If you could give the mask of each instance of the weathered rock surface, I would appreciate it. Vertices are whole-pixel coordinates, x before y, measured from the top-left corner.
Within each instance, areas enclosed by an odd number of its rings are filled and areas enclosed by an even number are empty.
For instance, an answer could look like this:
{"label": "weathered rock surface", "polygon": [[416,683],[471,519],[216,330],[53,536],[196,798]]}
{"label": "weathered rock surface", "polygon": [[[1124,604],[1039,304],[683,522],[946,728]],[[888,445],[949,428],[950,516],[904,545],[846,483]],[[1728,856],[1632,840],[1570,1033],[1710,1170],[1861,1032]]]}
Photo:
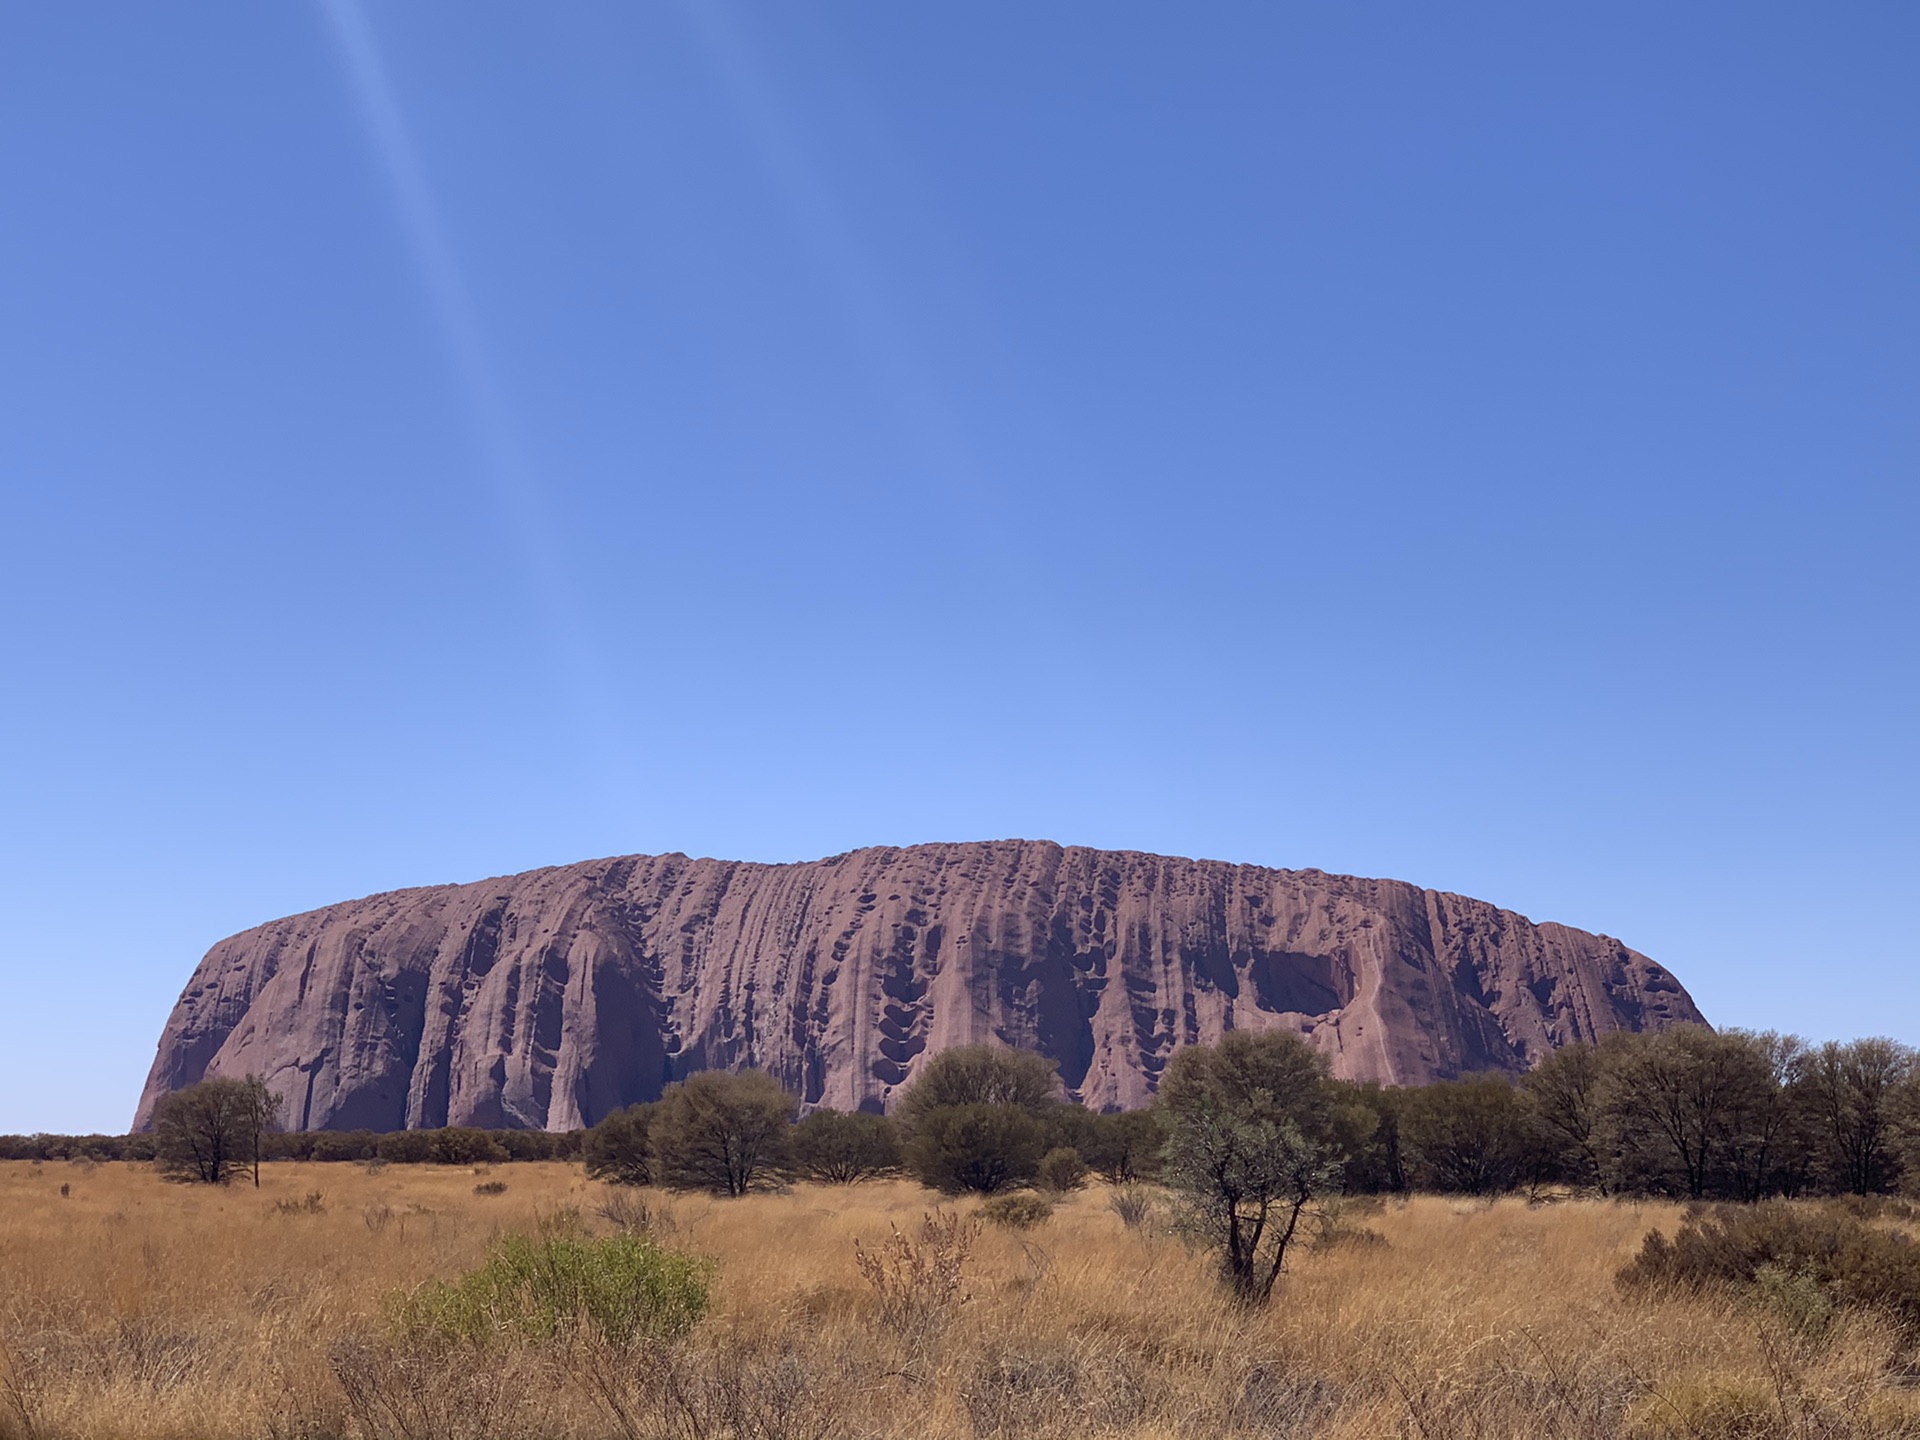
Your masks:
{"label": "weathered rock surface", "polygon": [[1411,1084],[1485,1068],[1520,1072],[1553,1047],[1623,1029],[1654,1029],[1702,1019],[1687,993],[1665,969],[1617,941],[1405,883],[1016,841],[866,849],[807,864],[761,865],[670,855],[600,860],[476,883],[397,891],[278,920],[220,942],[203,959],[165,1028],[135,1124],[145,1126],[159,1095],[209,1076],[259,1074],[286,1098],[289,1127],[386,1129],[448,1125],[572,1128],[658,1094],[666,1083],[700,1068],[762,1066],[816,1106],[884,1108],[927,1056],[949,1045],[992,1040],[1037,1049],[1056,1059],[1071,1091],[1093,1108],[1146,1104],[1173,1050],[1239,1028],[1296,1030],[1328,1053],[1339,1076]]}

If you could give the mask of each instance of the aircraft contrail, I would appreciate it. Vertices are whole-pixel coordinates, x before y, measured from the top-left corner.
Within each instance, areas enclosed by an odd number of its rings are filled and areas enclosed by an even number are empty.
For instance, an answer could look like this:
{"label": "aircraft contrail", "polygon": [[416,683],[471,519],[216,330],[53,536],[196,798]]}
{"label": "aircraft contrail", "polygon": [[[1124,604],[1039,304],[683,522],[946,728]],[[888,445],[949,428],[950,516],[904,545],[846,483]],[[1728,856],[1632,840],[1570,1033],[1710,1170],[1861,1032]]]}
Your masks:
{"label": "aircraft contrail", "polygon": [[611,704],[594,679],[597,670],[583,618],[584,611],[562,561],[552,524],[508,418],[509,411],[470,296],[381,55],[378,41],[358,0],[321,0],[344,70],[454,370],[473,431],[482,470],[557,668],[561,694],[602,761],[617,757]]}
{"label": "aircraft contrail", "polygon": [[903,332],[865,254],[829,194],[765,68],[723,0],[679,0],[676,7],[707,58],[741,128],[841,303],[843,319],[867,353],[934,484],[947,503],[977,521],[990,511],[1005,511],[1005,495],[982,471],[950,402],[922,355]]}

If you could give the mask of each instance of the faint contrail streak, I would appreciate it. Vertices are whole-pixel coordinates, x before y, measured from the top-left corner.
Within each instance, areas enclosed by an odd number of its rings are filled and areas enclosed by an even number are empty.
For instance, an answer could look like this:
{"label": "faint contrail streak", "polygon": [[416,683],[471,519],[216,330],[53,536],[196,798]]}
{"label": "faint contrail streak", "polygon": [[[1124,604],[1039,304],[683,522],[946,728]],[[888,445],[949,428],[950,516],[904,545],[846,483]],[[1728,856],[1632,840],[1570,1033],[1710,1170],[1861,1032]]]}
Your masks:
{"label": "faint contrail streak", "polygon": [[482,469],[521,568],[576,720],[585,720],[604,758],[613,750],[608,720],[612,710],[597,692],[579,605],[560,559],[550,523],[509,424],[496,370],[490,359],[473,304],[441,222],[418,155],[381,56],[378,41],[358,0],[321,0],[331,33],[451,360],[474,433]]}
{"label": "faint contrail streak", "polygon": [[1003,509],[1005,498],[982,471],[958,425],[953,408],[922,356],[904,334],[873,273],[874,269],[831,199],[773,83],[724,0],[679,0],[677,8],[704,51],[741,127],[841,301],[843,317],[870,356],[923,461],[929,462],[948,503],[980,517],[985,509]]}

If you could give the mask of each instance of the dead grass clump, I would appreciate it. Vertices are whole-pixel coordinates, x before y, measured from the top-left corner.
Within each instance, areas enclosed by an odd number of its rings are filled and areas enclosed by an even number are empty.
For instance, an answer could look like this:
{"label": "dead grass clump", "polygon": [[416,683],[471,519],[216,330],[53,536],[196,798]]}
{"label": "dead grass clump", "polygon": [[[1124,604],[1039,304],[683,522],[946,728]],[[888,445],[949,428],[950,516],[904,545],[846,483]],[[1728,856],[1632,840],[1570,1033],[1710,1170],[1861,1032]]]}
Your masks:
{"label": "dead grass clump", "polygon": [[1150,1191],[1145,1187],[1136,1183],[1127,1183],[1115,1187],[1109,1198],[1109,1207],[1127,1229],[1137,1229],[1142,1227],[1153,1212],[1154,1200]]}
{"label": "dead grass clump", "polygon": [[499,1180],[488,1180],[472,1187],[473,1194],[482,1197],[494,1197],[505,1194],[508,1188],[507,1183]]}
{"label": "dead grass clump", "polygon": [[853,1242],[855,1265],[878,1301],[881,1324],[904,1334],[920,1334],[942,1327],[968,1298],[963,1271],[979,1234],[978,1220],[964,1220],[956,1213],[938,1210],[924,1215],[917,1233],[910,1237],[891,1225],[889,1237],[870,1250],[858,1238]]}
{"label": "dead grass clump", "polygon": [[274,1201],[272,1208],[274,1213],[281,1215],[303,1215],[322,1214],[325,1209],[323,1193],[317,1190],[313,1190],[298,1198],[285,1198]]}
{"label": "dead grass clump", "polygon": [[1621,1435],[1633,1400],[1645,1391],[1618,1355],[1606,1352],[1559,1351],[1532,1335],[1522,1335],[1488,1345],[1478,1365],[1439,1368],[1424,1357],[1393,1365],[1387,1376],[1414,1434],[1434,1437],[1487,1432],[1489,1420],[1529,1421],[1534,1428],[1524,1433],[1563,1436],[1570,1440],[1608,1440]]}
{"label": "dead grass clump", "polygon": [[1343,1248],[1360,1250],[1385,1248],[1388,1243],[1383,1234],[1359,1222],[1360,1215],[1381,1213],[1382,1206],[1336,1197],[1324,1203],[1308,1214],[1310,1248],[1321,1251]]}
{"label": "dead grass clump", "polygon": [[655,1234],[663,1237],[672,1233],[674,1224],[672,1212],[664,1208],[656,1209],[641,1195],[629,1188],[613,1188],[596,1207],[595,1213],[619,1232],[634,1234]]}
{"label": "dead grass clump", "polygon": [[1338,1412],[1342,1399],[1340,1388],[1323,1377],[1281,1365],[1261,1363],[1251,1367],[1239,1385],[1225,1419],[1228,1433],[1291,1440],[1324,1434]]}
{"label": "dead grass clump", "polygon": [[531,1398],[551,1386],[551,1378],[532,1356],[509,1356],[489,1364],[474,1364],[441,1348],[347,1339],[332,1348],[332,1370],[357,1434],[368,1440],[492,1440],[501,1435],[534,1433],[537,1411]]}
{"label": "dead grass clump", "polygon": [[1016,1339],[991,1345],[975,1358],[959,1381],[959,1396],[975,1436],[1011,1440],[1045,1434],[1127,1433],[1152,1418],[1149,1386],[1139,1367],[1125,1363],[1125,1355],[1074,1339],[1064,1343]]}
{"label": "dead grass clump", "polygon": [[1844,1195],[1825,1200],[1819,1203],[1855,1218],[1866,1220],[1882,1220],[1905,1223],[1920,1221],[1920,1207],[1910,1200],[1899,1196],[1872,1195],[1868,1196]]}
{"label": "dead grass clump", "polygon": [[790,1339],[762,1348],[729,1336],[704,1345],[673,1345],[625,1356],[600,1350],[574,1355],[569,1368],[581,1391],[592,1398],[623,1440],[831,1440],[851,1434],[848,1401],[863,1379],[856,1371]]}
{"label": "dead grass clump", "polygon": [[38,1432],[34,1422],[35,1394],[32,1378],[15,1360],[12,1348],[0,1343],[0,1440],[30,1440]]}
{"label": "dead grass clump", "polygon": [[1632,1440],[1823,1440],[1910,1440],[1920,1433],[1909,1404],[1899,1396],[1871,1389],[1838,1395],[1796,1389],[1796,1377],[1781,1374],[1763,1377],[1702,1374],[1680,1377],[1657,1387],[1631,1408],[1621,1432]]}
{"label": "dead grass clump", "polygon": [[976,1213],[986,1223],[1014,1230],[1029,1230],[1053,1218],[1054,1203],[1044,1196],[1028,1192],[1012,1192],[993,1197],[984,1203]]}

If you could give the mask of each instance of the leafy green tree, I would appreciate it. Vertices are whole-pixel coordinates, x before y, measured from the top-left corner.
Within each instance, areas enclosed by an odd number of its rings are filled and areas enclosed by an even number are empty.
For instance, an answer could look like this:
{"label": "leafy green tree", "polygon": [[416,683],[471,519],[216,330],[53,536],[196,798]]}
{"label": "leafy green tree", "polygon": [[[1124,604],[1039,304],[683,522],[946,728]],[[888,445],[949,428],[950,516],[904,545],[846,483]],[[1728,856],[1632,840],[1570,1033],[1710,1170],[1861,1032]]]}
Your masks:
{"label": "leafy green tree", "polygon": [[897,1116],[907,1138],[903,1152],[908,1168],[921,1182],[946,1193],[973,1192],[987,1194],[1033,1182],[1042,1156],[1057,1142],[1049,1136],[1060,1128],[1062,1091],[1054,1063],[1036,1054],[987,1045],[972,1045],[945,1050],[930,1058],[902,1097]]}
{"label": "leafy green tree", "polygon": [[1046,1130],[1045,1149],[1049,1151],[1064,1148],[1086,1153],[1101,1117],[1080,1104],[1063,1098],[1058,1102],[1045,1104],[1035,1111]]}
{"label": "leafy green tree", "polygon": [[1090,1170],[1079,1151],[1070,1147],[1057,1147],[1045,1152],[1037,1168],[1036,1177],[1041,1189],[1062,1194],[1081,1188]]}
{"label": "leafy green tree", "polygon": [[703,1189],[731,1196],[743,1195],[783,1164],[798,1102],[769,1075],[752,1069],[735,1073],[706,1070],[668,1087],[650,1121],[649,1137],[654,1153],[656,1179],[669,1187],[684,1189]]}
{"label": "leafy green tree", "polygon": [[582,1145],[587,1176],[620,1185],[643,1186],[652,1183],[654,1153],[649,1130],[657,1105],[640,1104],[616,1111],[588,1131]]}
{"label": "leafy green tree", "polygon": [[822,1183],[848,1184],[899,1169],[902,1161],[896,1126],[884,1116],[820,1109],[806,1116],[793,1130],[790,1147],[791,1167],[797,1174]]}
{"label": "leafy green tree", "polygon": [[213,1079],[165,1095],[155,1109],[155,1160],[161,1171],[171,1178],[224,1185],[236,1170],[250,1166],[257,1189],[264,1138],[275,1122],[282,1102],[257,1076],[240,1079]]}
{"label": "leafy green tree", "polygon": [[1340,1158],[1333,1145],[1334,1094],[1325,1057],[1291,1033],[1233,1031],[1214,1046],[1190,1046],[1176,1052],[1162,1080],[1157,1103],[1168,1130],[1165,1178],[1177,1196],[1180,1225],[1217,1251],[1224,1277],[1237,1298],[1246,1303],[1264,1303],[1270,1296],[1306,1207],[1338,1185]]}

